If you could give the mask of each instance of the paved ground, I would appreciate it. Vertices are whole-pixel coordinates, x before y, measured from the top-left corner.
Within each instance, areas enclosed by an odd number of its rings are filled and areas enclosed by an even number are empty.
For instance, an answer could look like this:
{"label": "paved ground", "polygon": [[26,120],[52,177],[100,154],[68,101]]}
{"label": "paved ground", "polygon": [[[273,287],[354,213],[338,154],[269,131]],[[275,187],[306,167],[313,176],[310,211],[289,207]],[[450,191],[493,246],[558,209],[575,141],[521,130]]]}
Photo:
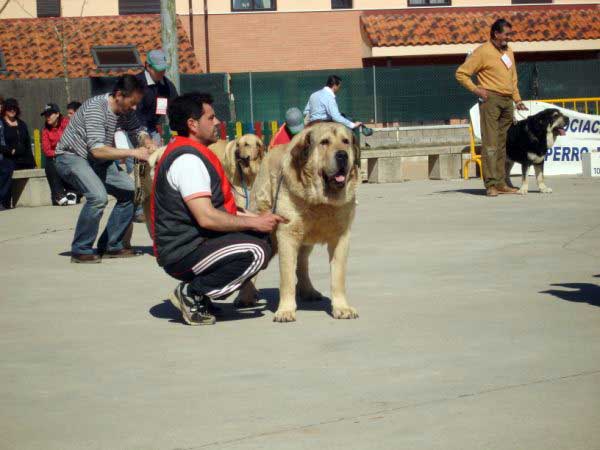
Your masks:
{"label": "paved ground", "polygon": [[[600,449],[600,181],[578,178],[550,178],[553,195],[506,196],[493,199],[482,197],[478,181],[426,182],[361,186],[359,210],[353,233],[348,282],[351,302],[362,314],[358,321],[336,321],[327,314],[328,302],[301,307],[296,324],[276,324],[271,321],[278,294],[276,263],[259,280],[266,302],[255,311],[232,313],[228,320],[211,327],[185,327],[165,299],[175,283],[160,271],[151,256],[90,266],[70,265],[67,252],[78,207],[21,209],[0,213],[0,449],[80,449],[384,449],[497,450]],[[328,293],[328,269],[323,249],[314,254],[312,272],[316,286]],[[137,244],[150,245],[143,226],[136,226]]]}

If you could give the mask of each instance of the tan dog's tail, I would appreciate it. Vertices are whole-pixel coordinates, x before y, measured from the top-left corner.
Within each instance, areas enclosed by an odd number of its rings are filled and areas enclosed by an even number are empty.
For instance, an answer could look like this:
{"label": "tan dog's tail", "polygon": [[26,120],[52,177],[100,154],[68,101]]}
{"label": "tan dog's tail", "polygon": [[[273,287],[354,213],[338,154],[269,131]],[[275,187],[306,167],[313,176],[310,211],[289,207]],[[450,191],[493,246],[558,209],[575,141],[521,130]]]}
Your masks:
{"label": "tan dog's tail", "polygon": [[[148,233],[152,239],[151,224],[151,194],[153,185],[154,169],[159,160],[166,148],[166,145],[158,149],[151,154],[148,162],[140,162],[139,170],[136,171],[136,175],[139,176],[139,183],[136,178],[136,192],[139,188],[141,192],[141,203],[143,207]],[[137,191],[135,196],[138,197]]]}

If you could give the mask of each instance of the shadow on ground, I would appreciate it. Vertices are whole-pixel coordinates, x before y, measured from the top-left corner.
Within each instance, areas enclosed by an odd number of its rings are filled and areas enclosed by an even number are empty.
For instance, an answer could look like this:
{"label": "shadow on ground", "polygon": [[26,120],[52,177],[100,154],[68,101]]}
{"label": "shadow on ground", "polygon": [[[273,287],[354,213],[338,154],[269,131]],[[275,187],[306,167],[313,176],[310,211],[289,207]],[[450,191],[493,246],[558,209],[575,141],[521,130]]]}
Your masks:
{"label": "shadow on ground", "polygon": [[486,192],[486,190],[482,188],[480,189],[458,189],[452,190],[438,191],[431,194],[431,195],[442,194],[464,194],[478,196],[485,196]]}
{"label": "shadow on ground", "polygon": [[[132,248],[140,255],[147,255],[154,256],[153,250],[153,246],[133,246]],[[58,254],[60,256],[66,257],[70,257],[72,256],[72,252],[70,251],[66,251]]]}
{"label": "shadow on ground", "polygon": [[[236,308],[233,304],[234,295],[228,301],[224,302],[216,301],[215,304],[220,308],[221,312],[217,319],[220,322],[258,318],[264,316],[266,311],[275,312],[279,302],[279,289],[275,288],[268,288],[259,290],[259,298],[257,306],[246,308]],[[171,322],[182,323],[181,314],[177,308],[172,305],[169,299],[164,299],[149,309],[149,313],[155,318],[168,320]],[[309,311],[322,311],[331,316],[331,300],[327,297],[323,297],[319,300],[313,301],[298,301],[298,310]]]}
{"label": "shadow on ground", "polygon": [[[563,300],[579,303],[587,303],[594,306],[600,307],[600,286],[589,283],[563,283],[561,284],[552,284],[551,286],[566,288],[572,290],[562,290],[552,289],[539,292],[542,293],[549,294]],[[599,277],[599,275],[595,275],[595,277]]]}

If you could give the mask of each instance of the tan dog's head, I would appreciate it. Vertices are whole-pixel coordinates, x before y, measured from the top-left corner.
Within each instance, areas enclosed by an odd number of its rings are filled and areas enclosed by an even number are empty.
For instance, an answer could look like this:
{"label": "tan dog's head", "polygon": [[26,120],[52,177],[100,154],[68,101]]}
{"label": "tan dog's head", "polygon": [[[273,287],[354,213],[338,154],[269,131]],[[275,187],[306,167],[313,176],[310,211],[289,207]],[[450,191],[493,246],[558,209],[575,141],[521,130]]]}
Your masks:
{"label": "tan dog's head", "polygon": [[290,151],[290,166],[298,181],[306,188],[310,188],[316,195],[316,201],[324,203],[337,204],[347,203],[354,198],[358,177],[358,147],[353,134],[347,127],[336,123],[320,123],[307,128],[294,138],[289,145]]}
{"label": "tan dog's head", "polygon": [[245,182],[252,185],[257,174],[265,152],[265,147],[261,139],[257,136],[253,134],[247,134],[242,136],[228,146],[227,156],[234,164],[235,170],[243,173]]}

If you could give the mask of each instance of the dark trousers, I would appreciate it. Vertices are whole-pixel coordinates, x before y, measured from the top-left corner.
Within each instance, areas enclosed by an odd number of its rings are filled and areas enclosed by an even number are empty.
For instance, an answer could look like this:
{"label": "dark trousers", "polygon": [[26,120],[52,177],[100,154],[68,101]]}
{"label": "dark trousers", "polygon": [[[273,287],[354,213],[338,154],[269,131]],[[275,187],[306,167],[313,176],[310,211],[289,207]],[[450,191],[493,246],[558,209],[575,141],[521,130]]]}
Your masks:
{"label": "dark trousers", "polygon": [[488,100],[479,104],[482,141],[482,166],[485,187],[500,186],[505,184],[506,143],[507,139],[507,132],[510,126],[513,122],[514,107],[512,98],[488,92],[489,96]]}
{"label": "dark trousers", "polygon": [[13,173],[15,169],[15,164],[13,160],[0,157],[0,178],[0,205],[6,208],[10,208],[11,199],[12,177]]}
{"label": "dark trousers", "polygon": [[45,171],[48,183],[51,191],[52,201],[53,204],[57,204],[59,200],[65,196],[67,192],[65,185],[63,181],[58,173],[56,169],[55,162],[55,158],[51,158],[47,157],[45,161]]}
{"label": "dark trousers", "polygon": [[240,288],[244,281],[252,277],[259,271],[267,267],[272,252],[269,235],[247,232],[235,232],[207,240],[180,261],[164,267],[165,271],[174,278],[189,283],[192,292],[197,295],[205,295],[214,300],[223,298]]}

